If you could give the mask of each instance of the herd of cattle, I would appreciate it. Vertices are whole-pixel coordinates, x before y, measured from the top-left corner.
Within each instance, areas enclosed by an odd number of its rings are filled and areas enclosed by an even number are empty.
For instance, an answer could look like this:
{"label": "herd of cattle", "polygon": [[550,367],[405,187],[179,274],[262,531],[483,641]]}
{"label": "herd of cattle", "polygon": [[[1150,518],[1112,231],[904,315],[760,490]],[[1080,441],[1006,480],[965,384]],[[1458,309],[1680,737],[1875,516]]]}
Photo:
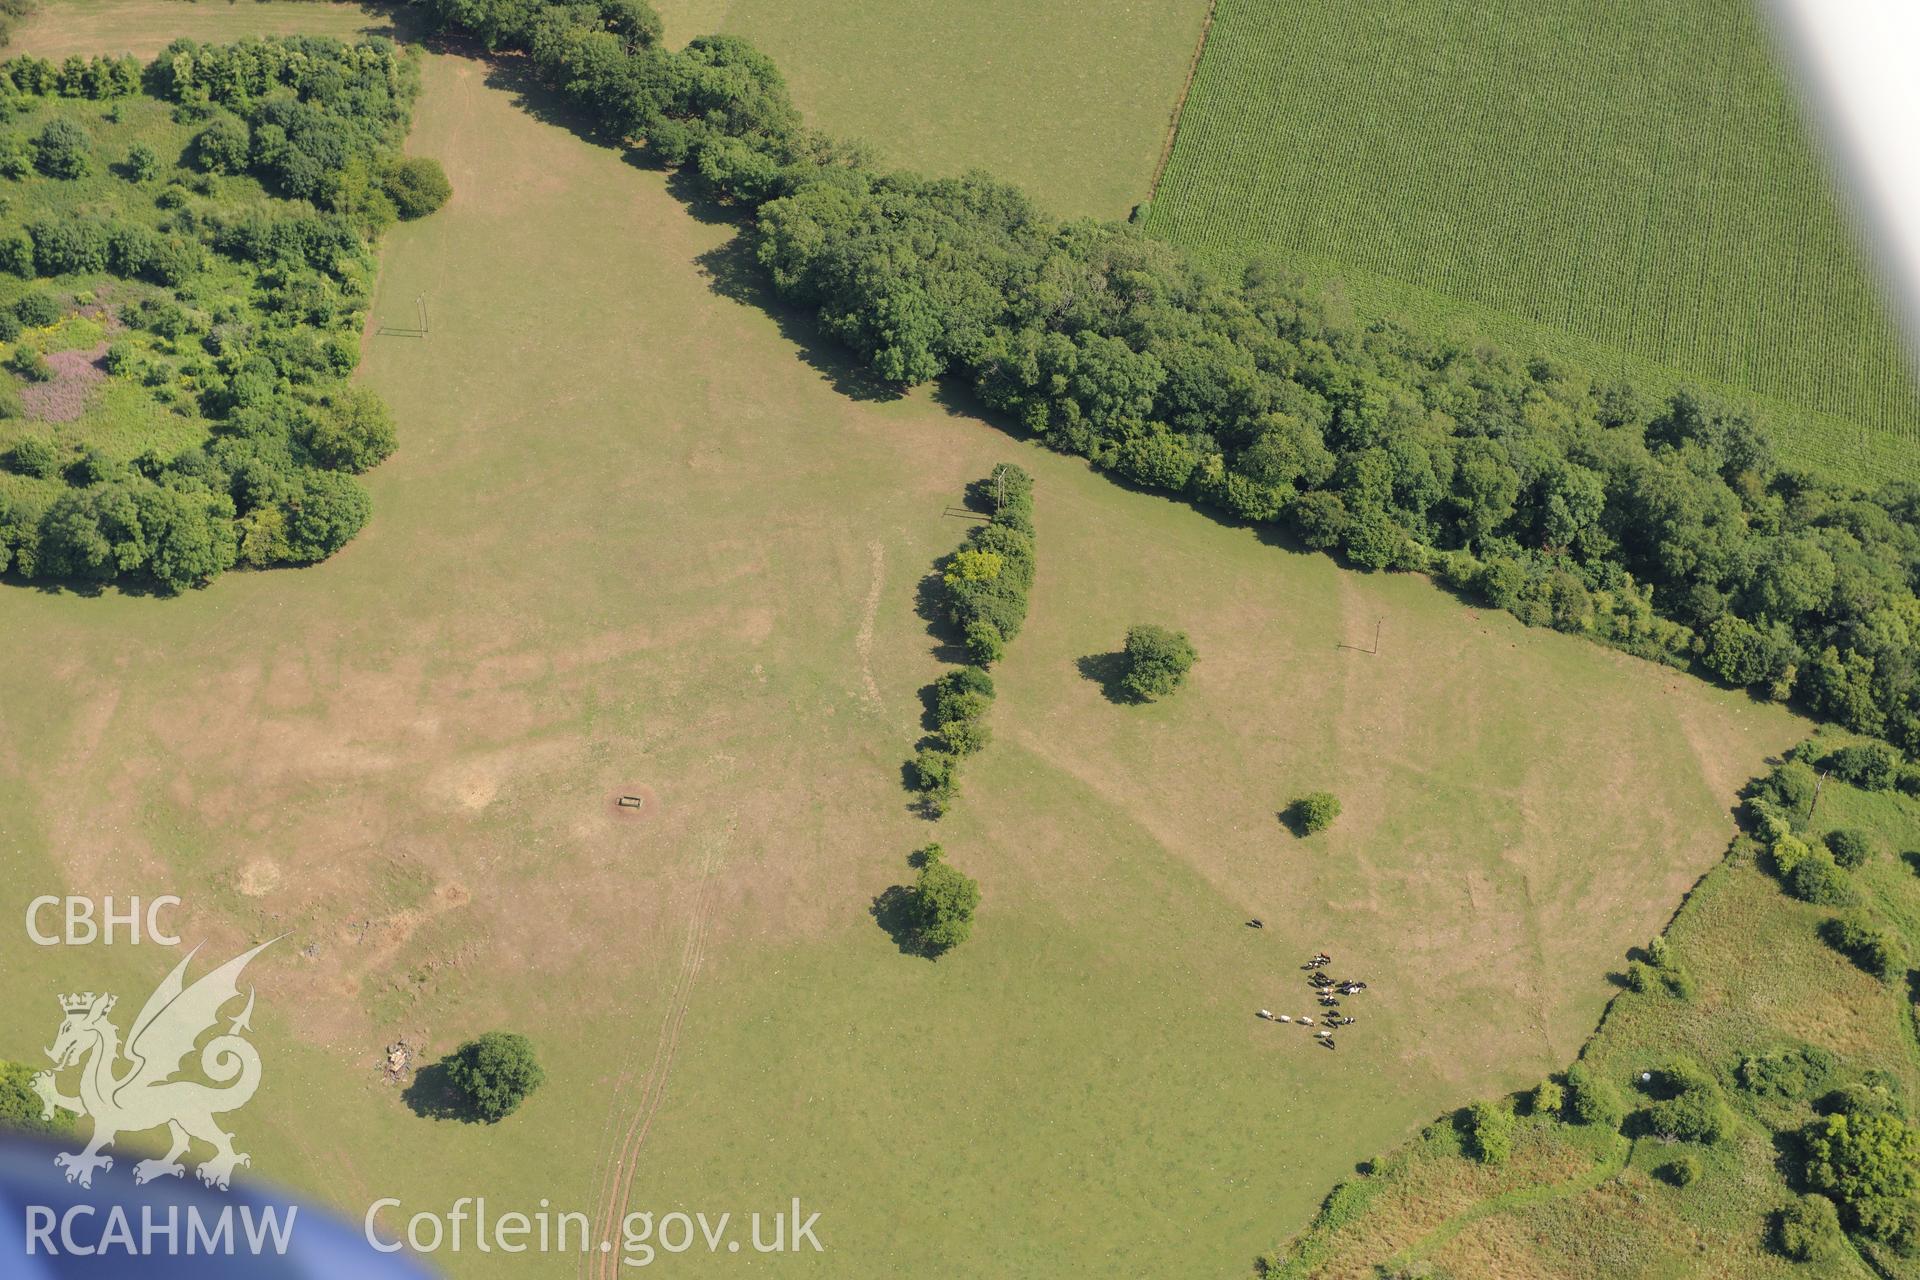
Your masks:
{"label": "herd of cattle", "polygon": [[1307,1015],[1296,1017],[1263,1009],[1259,1010],[1259,1016],[1268,1021],[1320,1028],[1314,1031],[1315,1040],[1330,1050],[1336,1049],[1333,1028],[1353,1025],[1358,1020],[1341,1011],[1341,997],[1354,997],[1368,989],[1365,981],[1329,978],[1323,971],[1331,962],[1331,956],[1318,952],[1300,968],[1309,972],[1307,980],[1323,1009],[1319,1016]]}

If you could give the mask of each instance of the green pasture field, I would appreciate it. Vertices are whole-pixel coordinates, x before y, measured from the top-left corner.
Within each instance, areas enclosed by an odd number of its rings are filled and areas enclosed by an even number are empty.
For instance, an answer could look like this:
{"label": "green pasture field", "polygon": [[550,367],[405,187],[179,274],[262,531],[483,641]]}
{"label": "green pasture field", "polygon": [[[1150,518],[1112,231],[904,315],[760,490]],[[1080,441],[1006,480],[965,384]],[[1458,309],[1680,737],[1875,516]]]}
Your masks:
{"label": "green pasture field", "polygon": [[1072,4],[1035,4],[1027,0],[988,0],[962,6],[920,0],[665,0],[659,6],[672,45],[715,31],[747,37],[776,61],[809,123],[834,134],[865,139],[892,165],[940,176],[981,168],[1021,186],[1043,207],[1060,215],[1123,218],[1145,195],[1161,153],[1206,13],[1206,0],[1087,0]]}
{"label": "green pasture field", "polygon": [[324,0],[50,0],[21,22],[5,53],[29,52],[48,58],[130,53],[148,60],[176,38],[187,37],[207,43],[226,43],[248,36],[284,34],[330,35],[347,41],[367,34],[396,35],[393,16],[387,8],[373,4],[334,3]]}
{"label": "green pasture field", "polygon": [[[1713,1148],[1618,1137],[1536,1116],[1524,1119],[1514,1160],[1493,1169],[1466,1158],[1451,1125],[1442,1120],[1423,1138],[1375,1163],[1375,1174],[1348,1181],[1312,1232],[1292,1243],[1283,1277],[1337,1277],[1425,1265],[1435,1276],[1604,1274],[1610,1277],[1750,1277],[1911,1275],[1913,1263],[1884,1250],[1818,1267],[1793,1264],[1769,1247],[1769,1217],[1792,1198],[1773,1129],[1795,1129],[1812,1119],[1810,1101],[1760,1101],[1737,1086],[1735,1069],[1743,1057],[1809,1044],[1832,1053],[1841,1065],[1815,1094],[1873,1073],[1892,1083],[1910,1107],[1920,1092],[1920,1055],[1906,977],[1890,985],[1867,975],[1820,940],[1815,930],[1834,911],[1791,899],[1751,853],[1742,851],[1711,870],[1668,929],[1668,945],[1700,985],[1691,1001],[1659,994],[1620,994],[1583,1057],[1618,1086],[1629,1107],[1644,1104],[1631,1085],[1637,1075],[1683,1053],[1719,1077],[1738,1118],[1735,1134]],[[1854,875],[1866,902],[1914,948],[1920,940],[1920,804],[1904,796],[1868,793],[1828,780],[1807,834],[1847,827],[1869,831],[1879,852]],[[1655,1171],[1681,1151],[1692,1151],[1703,1171],[1689,1187],[1669,1186]]]}
{"label": "green pasture field", "polygon": [[[1063,215],[1124,217],[1145,193],[1159,159],[1206,11],[1204,0],[1099,0],[1087,5],[1047,7],[1002,0],[959,7],[889,0],[855,6],[810,0],[663,0],[658,7],[674,45],[714,32],[746,36],[776,59],[809,121],[836,134],[865,139],[891,163],[939,175],[980,167],[1020,184],[1044,206]],[[286,0],[52,0],[23,23],[11,47],[52,57],[108,51],[150,57],[178,35],[213,42],[285,32],[404,35],[405,15],[382,6]]]}
{"label": "green pasture field", "polygon": [[1265,252],[1321,281],[1344,281],[1364,314],[1408,315],[1423,326],[1466,327],[1512,345],[1560,347],[1583,363],[1661,386],[1683,378],[1762,398],[1789,456],[1862,480],[1920,474],[1920,393],[1878,280],[1785,77],[1759,7],[1749,0],[1686,4],[1576,0],[1357,4],[1344,0],[1221,0],[1148,225],[1151,232],[1233,264]]}
{"label": "green pasture field", "polygon": [[[182,896],[178,930],[210,960],[286,932],[254,968],[266,1083],[231,1125],[258,1176],[314,1191],[356,1219],[380,1196],[440,1212],[464,1194],[504,1209],[770,1211],[801,1197],[828,1251],[777,1260],[795,1276],[1233,1274],[1306,1220],[1334,1181],[1459,1099],[1522,1086],[1573,1056],[1612,991],[1603,975],[1725,848],[1734,789],[1805,728],[1782,709],[1457,601],[1417,577],[1354,575],[1111,481],[1008,435],[938,395],[866,400],[831,347],[753,292],[732,227],[690,214],[668,182],[524,110],[521,86],[466,58],[430,55],[409,151],[442,159],[456,194],[434,218],[390,232],[361,374],[394,408],[401,449],[368,478],[375,517],[340,554],[299,572],[238,572],[179,598],[0,591],[0,920],[40,893]],[[935,827],[911,814],[899,767],[922,730],[919,691],[943,667],[916,603],[923,578],[966,528],[946,513],[969,481],[1012,458],[1035,474],[1039,567],[1029,624],[996,676],[995,742],[970,764],[953,815]],[[429,1059],[493,1027],[533,1037],[548,1084],[498,1128],[421,1118],[379,1068],[396,1040]],[[58,1023],[57,991],[106,987],[140,999],[176,957],[160,947],[39,948],[8,932],[0,1056],[32,1063]],[[936,836],[985,892],[972,940],[936,964],[902,953],[869,913],[916,846]],[[1148,619],[1188,631],[1202,657],[1179,697],[1150,707],[1115,705],[1084,672]],[[1254,1014],[1310,1010],[1297,961],[1319,947],[1372,986],[1334,1053]],[[583,1275],[580,1258],[437,1257],[456,1276]],[[1302,842],[1276,812],[1314,788],[1341,796],[1340,822]],[[152,0],[94,38],[209,10]],[[737,1256],[674,1258],[676,1272],[734,1274]]]}

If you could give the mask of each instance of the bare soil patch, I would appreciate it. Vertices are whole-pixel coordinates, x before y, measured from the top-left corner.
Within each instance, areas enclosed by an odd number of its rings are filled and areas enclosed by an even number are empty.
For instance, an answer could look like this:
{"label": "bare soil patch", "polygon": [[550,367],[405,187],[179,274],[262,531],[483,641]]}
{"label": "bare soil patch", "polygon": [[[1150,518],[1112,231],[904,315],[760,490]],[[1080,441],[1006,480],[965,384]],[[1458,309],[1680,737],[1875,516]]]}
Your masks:
{"label": "bare soil patch", "polygon": [[45,357],[54,374],[49,381],[28,384],[22,389],[21,398],[28,417],[54,423],[75,421],[83,415],[89,393],[108,377],[102,362],[108,345],[103,342],[90,349],[57,352]]}

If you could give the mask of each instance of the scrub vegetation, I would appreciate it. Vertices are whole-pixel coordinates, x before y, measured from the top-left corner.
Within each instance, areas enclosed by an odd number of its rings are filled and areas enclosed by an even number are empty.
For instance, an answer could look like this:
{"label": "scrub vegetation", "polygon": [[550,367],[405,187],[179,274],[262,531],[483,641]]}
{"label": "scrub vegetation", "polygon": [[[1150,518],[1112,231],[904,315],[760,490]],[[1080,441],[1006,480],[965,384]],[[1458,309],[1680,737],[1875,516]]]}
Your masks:
{"label": "scrub vegetation", "polygon": [[387,42],[290,37],[218,47],[179,41],[144,68],[132,58],[15,58],[0,66],[0,182],[0,331],[8,374],[0,374],[0,567],[16,579],[89,586],[118,578],[172,592],[204,584],[232,566],[306,565],[331,555],[366,523],[371,501],[357,478],[395,450],[397,429],[380,397],[348,380],[360,358],[360,331],[374,283],[376,238],[399,218],[421,216],[445,202],[448,184],[435,162],[399,156],[419,82],[417,59]]}
{"label": "scrub vegetation", "polygon": [[[1541,1274],[1760,1276],[1839,1276],[1912,1275],[1920,1234],[1920,1069],[1915,1056],[1910,957],[1920,945],[1920,852],[1896,867],[1881,859],[1838,871],[1847,905],[1801,893],[1794,873],[1839,831],[1907,850],[1920,846],[1920,803],[1892,783],[1868,789],[1840,779],[1835,764],[1876,748],[1814,739],[1747,788],[1745,831],[1695,888],[1666,931],[1629,960],[1630,977],[1576,1063],[1529,1095],[1484,1101],[1436,1124],[1331,1193],[1312,1226],[1255,1266],[1269,1277],[1339,1277],[1377,1266],[1387,1275],[1470,1276],[1503,1268]],[[1669,981],[1631,981],[1633,969]],[[1511,1131],[1497,1117],[1517,1108]]]}

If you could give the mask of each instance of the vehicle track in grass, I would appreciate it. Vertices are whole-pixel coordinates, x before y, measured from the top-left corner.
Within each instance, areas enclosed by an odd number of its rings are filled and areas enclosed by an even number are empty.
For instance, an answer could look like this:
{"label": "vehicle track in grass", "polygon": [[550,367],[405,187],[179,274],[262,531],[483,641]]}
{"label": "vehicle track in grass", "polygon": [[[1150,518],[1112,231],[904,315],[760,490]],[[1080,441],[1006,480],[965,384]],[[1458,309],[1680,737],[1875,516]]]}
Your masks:
{"label": "vehicle track in grass", "polygon": [[[716,855],[711,845],[704,855],[682,952],[649,1065],[638,1086],[638,1095],[615,1147],[610,1140],[621,1119],[628,1084],[638,1057],[630,1058],[615,1086],[609,1109],[595,1199],[598,1205],[597,1238],[601,1241],[614,1241],[628,1202],[640,1154],[663,1099],[677,1054],[693,986],[705,957],[707,933],[713,907]],[[621,1265],[615,1252],[588,1252],[579,1274],[598,1280],[619,1275]]]}

